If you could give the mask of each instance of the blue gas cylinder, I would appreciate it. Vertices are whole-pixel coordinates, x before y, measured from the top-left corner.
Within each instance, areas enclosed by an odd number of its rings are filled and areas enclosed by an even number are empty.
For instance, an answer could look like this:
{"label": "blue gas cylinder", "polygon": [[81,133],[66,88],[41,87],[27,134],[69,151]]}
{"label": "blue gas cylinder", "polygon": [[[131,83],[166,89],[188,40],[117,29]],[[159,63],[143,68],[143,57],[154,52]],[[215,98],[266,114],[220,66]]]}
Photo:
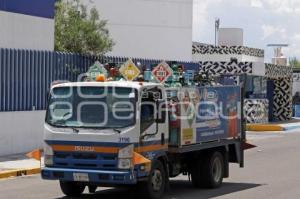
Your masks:
{"label": "blue gas cylinder", "polygon": [[300,105],[295,105],[295,117],[300,117]]}

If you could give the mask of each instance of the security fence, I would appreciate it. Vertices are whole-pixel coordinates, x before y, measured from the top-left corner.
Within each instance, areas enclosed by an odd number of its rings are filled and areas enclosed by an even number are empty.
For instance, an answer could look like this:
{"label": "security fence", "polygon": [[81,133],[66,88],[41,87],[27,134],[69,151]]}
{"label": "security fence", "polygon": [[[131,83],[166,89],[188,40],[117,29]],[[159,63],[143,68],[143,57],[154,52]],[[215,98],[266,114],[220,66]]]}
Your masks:
{"label": "security fence", "polygon": [[[87,71],[89,67],[96,61],[103,63],[112,62],[117,64],[126,62],[128,58],[122,57],[115,57],[101,56],[101,57],[59,52],[47,51],[22,50],[18,49],[0,49],[0,112],[9,111],[18,111],[41,110],[46,109],[47,97],[51,83],[56,80],[61,80],[76,81],[78,75]],[[132,59],[135,63],[139,62],[143,66],[148,66],[159,63],[161,60],[139,59]],[[199,64],[187,62],[178,62],[178,64],[183,64],[186,69],[190,69],[199,70]]]}

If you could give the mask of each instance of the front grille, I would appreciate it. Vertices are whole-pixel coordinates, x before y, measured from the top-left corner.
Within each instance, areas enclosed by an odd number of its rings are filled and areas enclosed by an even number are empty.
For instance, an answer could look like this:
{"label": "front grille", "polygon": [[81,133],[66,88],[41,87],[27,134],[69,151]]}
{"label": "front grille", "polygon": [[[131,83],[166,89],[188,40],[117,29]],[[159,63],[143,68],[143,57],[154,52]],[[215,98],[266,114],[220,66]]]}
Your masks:
{"label": "front grille", "polygon": [[80,154],[73,154],[73,157],[76,159],[97,159],[97,154],[86,154],[82,153]]}
{"label": "front grille", "polygon": [[54,152],[54,165],[55,167],[59,167],[87,169],[95,169],[112,170],[116,170],[117,168],[117,154],[113,154],[93,153],[89,153],[81,152],[83,153],[75,152]]}

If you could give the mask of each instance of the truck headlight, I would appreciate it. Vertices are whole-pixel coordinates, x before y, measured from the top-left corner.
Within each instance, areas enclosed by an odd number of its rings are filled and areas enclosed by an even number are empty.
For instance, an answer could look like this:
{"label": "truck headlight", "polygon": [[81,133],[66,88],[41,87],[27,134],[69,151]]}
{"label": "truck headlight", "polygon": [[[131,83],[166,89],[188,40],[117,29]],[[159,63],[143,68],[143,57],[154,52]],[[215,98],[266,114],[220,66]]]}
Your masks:
{"label": "truck headlight", "polygon": [[53,151],[51,146],[45,143],[44,146],[44,165],[47,166],[52,166],[53,164]]}
{"label": "truck headlight", "polygon": [[47,166],[53,166],[53,156],[51,155],[45,155],[44,158],[44,165]]}
{"label": "truck headlight", "polygon": [[132,166],[132,162],[134,146],[132,143],[131,145],[129,145],[125,147],[120,149],[118,153],[118,168],[121,169],[130,169]]}
{"label": "truck headlight", "polygon": [[119,159],[118,162],[118,168],[121,169],[130,169],[132,166],[132,159],[125,158],[127,159]]}

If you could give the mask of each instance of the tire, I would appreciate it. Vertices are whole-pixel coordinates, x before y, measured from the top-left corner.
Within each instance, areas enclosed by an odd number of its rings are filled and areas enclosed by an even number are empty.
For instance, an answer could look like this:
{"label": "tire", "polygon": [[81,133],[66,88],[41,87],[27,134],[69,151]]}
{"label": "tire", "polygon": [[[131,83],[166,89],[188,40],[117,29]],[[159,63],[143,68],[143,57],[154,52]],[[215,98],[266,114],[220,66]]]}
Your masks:
{"label": "tire", "polygon": [[151,171],[147,181],[145,182],[140,182],[138,185],[138,194],[139,198],[150,199],[161,199],[165,191],[166,183],[166,173],[163,165],[161,161],[154,161],[152,165]]}
{"label": "tire", "polygon": [[75,182],[60,181],[60,186],[62,191],[66,196],[73,197],[80,196],[83,192],[85,188],[85,186],[84,185],[80,185]]}
{"label": "tire", "polygon": [[192,181],[193,185],[197,188],[216,188],[220,187],[223,181],[224,173],[224,159],[223,155],[219,152],[215,151],[217,152],[212,152],[203,157],[203,159],[198,159],[196,163],[192,166],[191,177],[192,175]]}

